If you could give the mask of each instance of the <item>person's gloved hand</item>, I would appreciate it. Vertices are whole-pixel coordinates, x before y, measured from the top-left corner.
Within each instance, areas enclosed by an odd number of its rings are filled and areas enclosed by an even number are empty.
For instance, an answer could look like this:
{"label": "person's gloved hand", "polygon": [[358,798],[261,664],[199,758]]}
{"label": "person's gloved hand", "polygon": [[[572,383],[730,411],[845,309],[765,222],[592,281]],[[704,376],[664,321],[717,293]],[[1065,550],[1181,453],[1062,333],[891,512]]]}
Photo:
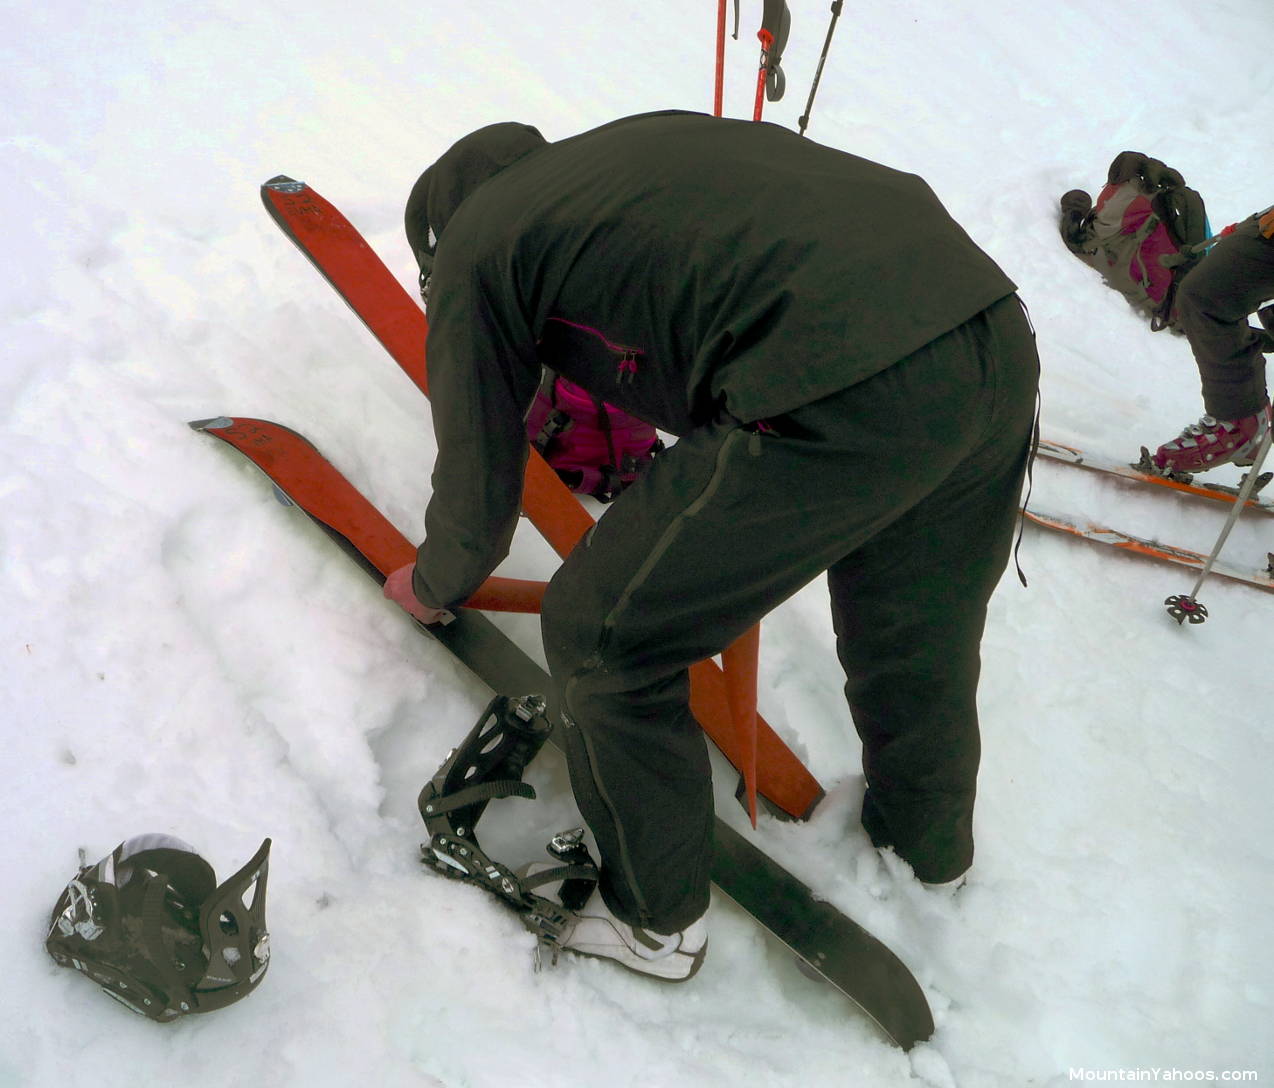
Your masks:
{"label": "person's gloved hand", "polygon": [[415,563],[411,563],[397,569],[386,578],[383,589],[383,595],[388,599],[395,602],[421,623],[428,625],[450,622],[455,617],[449,610],[428,607],[419,602],[414,592],[412,581]]}

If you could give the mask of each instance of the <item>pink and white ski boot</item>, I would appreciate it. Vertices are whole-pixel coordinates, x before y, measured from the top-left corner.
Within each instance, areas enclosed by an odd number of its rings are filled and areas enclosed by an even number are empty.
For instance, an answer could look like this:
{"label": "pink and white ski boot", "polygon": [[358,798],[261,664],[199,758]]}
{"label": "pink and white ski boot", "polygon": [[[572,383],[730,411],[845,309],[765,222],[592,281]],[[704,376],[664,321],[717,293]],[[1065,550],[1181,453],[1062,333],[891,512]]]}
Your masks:
{"label": "pink and white ski boot", "polygon": [[1154,467],[1164,475],[1201,472],[1229,463],[1241,466],[1251,465],[1257,450],[1270,424],[1268,402],[1259,412],[1237,420],[1218,420],[1206,414],[1197,422],[1186,427],[1178,437],[1160,446],[1151,458]]}

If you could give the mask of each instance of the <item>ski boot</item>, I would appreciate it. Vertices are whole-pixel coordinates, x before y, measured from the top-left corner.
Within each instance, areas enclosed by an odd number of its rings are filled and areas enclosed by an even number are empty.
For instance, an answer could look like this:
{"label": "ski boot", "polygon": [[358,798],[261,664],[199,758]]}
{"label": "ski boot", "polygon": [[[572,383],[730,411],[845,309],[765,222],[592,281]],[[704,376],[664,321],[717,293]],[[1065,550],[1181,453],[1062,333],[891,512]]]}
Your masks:
{"label": "ski boot", "polygon": [[1204,471],[1229,463],[1241,466],[1252,465],[1255,454],[1269,426],[1269,403],[1259,411],[1239,420],[1219,420],[1206,414],[1197,422],[1186,427],[1178,437],[1160,446],[1149,458],[1153,470],[1159,474],[1176,478],[1195,472]]}

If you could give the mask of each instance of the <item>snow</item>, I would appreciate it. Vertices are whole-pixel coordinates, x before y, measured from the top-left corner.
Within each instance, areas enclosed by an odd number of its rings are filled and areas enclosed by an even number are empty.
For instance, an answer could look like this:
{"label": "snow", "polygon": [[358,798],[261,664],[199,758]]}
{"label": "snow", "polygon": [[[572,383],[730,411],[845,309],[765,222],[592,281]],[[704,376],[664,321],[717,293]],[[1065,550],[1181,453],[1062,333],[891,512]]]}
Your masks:
{"label": "snow", "polygon": [[[230,451],[184,424],[225,413],[269,417],[302,430],[412,538],[420,535],[434,445],[424,401],[262,212],[257,186],[280,171],[309,182],[339,205],[411,288],[400,210],[416,174],[459,136],[493,120],[527,120],[555,139],[645,109],[710,109],[716,5],[555,3],[305,5],[8,4],[1,48],[4,365],[0,370],[0,702],[5,712],[0,1085],[417,1085],[918,1085],[992,1088],[1274,1070],[1269,912],[1274,896],[1267,774],[1274,757],[1269,685],[1274,597],[1218,580],[1205,587],[1210,622],[1181,629],[1163,613],[1163,597],[1191,589],[1193,574],[1028,528],[1021,551],[1029,590],[1009,570],[991,605],[981,697],[985,741],[975,870],[959,893],[933,893],[869,847],[856,821],[862,783],[858,745],[844,709],[822,586],[810,586],[765,623],[760,708],[829,789],[808,825],[762,820],[758,842],[895,949],[921,980],[938,1021],[934,1039],[907,1055],[889,1046],[835,991],[815,985],[735,907],[714,901],[711,956],[691,985],[665,988],[596,962],[573,960],[537,975],[519,922],[480,893],[420,872],[415,793],[480,711],[486,693],[372,591],[364,576]],[[1053,216],[1063,190],[1098,187],[1112,155],[1129,147],[1166,159],[1203,193],[1216,228],[1272,201],[1268,0],[1157,6],[889,3],[846,4],[814,109],[810,137],[925,176],[959,219],[1020,285],[1040,337],[1045,434],[1120,457],[1165,440],[1201,412],[1194,364],[1182,339],[1155,334],[1059,244]],[[149,830],[195,843],[224,879],[273,837],[268,913],[275,960],[259,991],[227,1010],[161,1027],[130,1013],[42,951],[47,914],[84,847],[92,859]],[[1039,503],[1206,552],[1224,511],[1041,463],[1034,482]],[[827,4],[794,0],[787,97],[765,116],[795,128],[826,30]],[[561,767],[545,763],[534,778],[554,799],[489,815],[543,840],[572,821]],[[727,113],[750,115],[758,5],[744,5],[742,40],[728,47]],[[1270,523],[1254,517],[1236,527],[1226,558],[1258,568],[1274,543]],[[555,565],[546,545],[524,528],[503,573],[545,578]],[[534,620],[500,622],[537,655]]]}

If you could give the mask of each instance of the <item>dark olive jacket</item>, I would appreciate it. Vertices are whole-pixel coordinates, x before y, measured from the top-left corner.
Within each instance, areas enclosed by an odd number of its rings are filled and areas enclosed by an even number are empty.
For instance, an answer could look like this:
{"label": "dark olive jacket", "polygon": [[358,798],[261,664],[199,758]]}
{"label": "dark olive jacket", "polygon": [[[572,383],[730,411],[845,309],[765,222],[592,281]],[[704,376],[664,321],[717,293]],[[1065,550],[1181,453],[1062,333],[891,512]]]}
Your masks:
{"label": "dark olive jacket", "polygon": [[596,395],[676,435],[727,412],[744,422],[774,417],[865,380],[1013,292],[1015,286],[951,218],[924,180],[804,139],[783,127],[666,111],[624,119],[553,144],[526,126],[497,125],[464,138],[420,178],[409,206],[409,234],[436,236],[429,300],[428,363],[438,454],[414,586],[421,600],[433,606],[457,604],[471,593],[507,553],[515,525],[527,445],[522,420],[546,364]]}

